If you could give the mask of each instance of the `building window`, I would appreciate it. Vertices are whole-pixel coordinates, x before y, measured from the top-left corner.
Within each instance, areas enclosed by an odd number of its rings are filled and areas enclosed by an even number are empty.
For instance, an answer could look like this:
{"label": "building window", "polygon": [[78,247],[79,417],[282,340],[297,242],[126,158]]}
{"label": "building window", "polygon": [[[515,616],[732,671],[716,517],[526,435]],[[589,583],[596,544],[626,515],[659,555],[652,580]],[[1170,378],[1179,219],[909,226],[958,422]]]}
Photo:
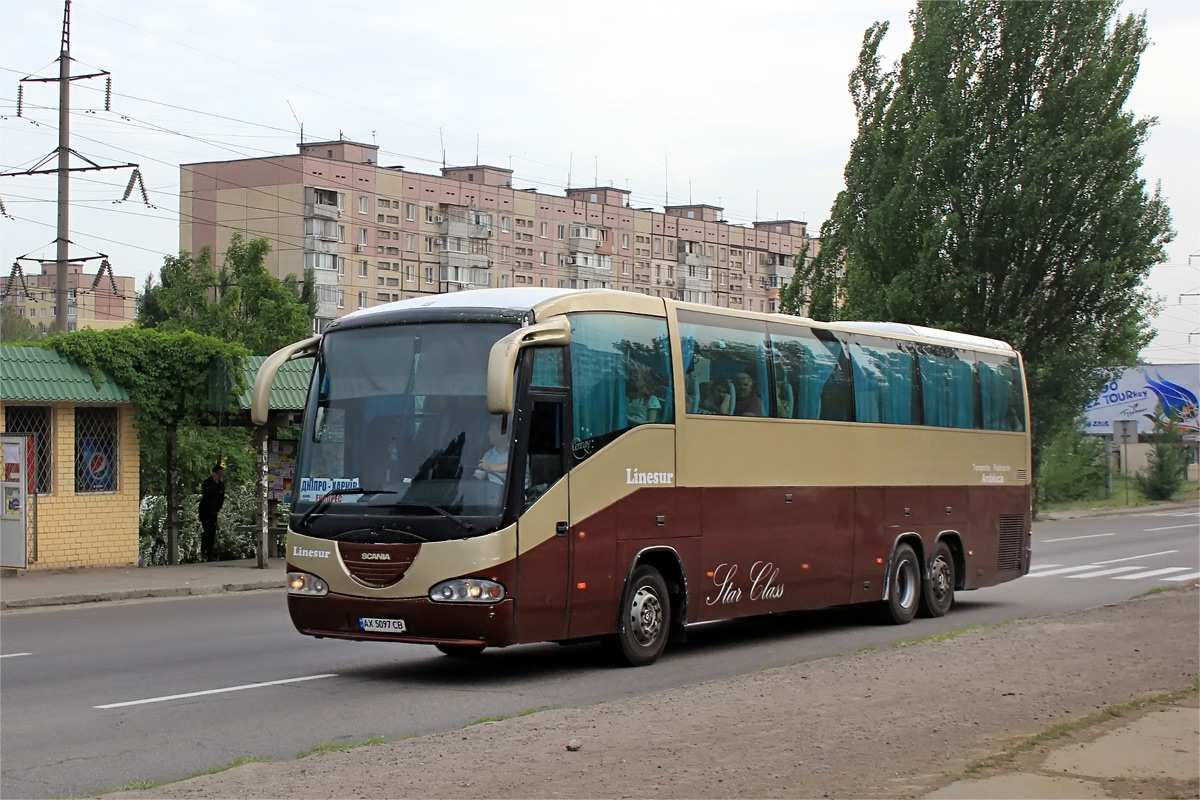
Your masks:
{"label": "building window", "polygon": [[358,305],[359,309],[367,307],[367,292],[358,292]]}
{"label": "building window", "polygon": [[405,234],[405,250],[409,252],[415,252],[415,234]]}
{"label": "building window", "polygon": [[433,206],[425,206],[425,219],[426,223],[434,223],[435,219],[434,208]]}
{"label": "building window", "polygon": [[369,232],[367,228],[358,228],[358,245],[364,245],[368,244],[368,238]]}
{"label": "building window", "polygon": [[629,249],[630,244],[629,239],[629,233],[622,233],[621,245],[622,249]]}
{"label": "building window", "polygon": [[339,275],[346,275],[346,258],[338,256],[337,261],[337,271]]}
{"label": "building window", "polygon": [[411,263],[405,264],[405,279],[407,282],[411,282],[415,280],[415,266]]}
{"label": "building window", "polygon": [[360,195],[358,199],[359,201],[359,214],[369,214],[369,200],[367,196]]}
{"label": "building window", "polygon": [[118,490],[119,462],[119,430],[117,409],[113,407],[75,407],[75,451],[76,455],[75,482],[75,493],[113,492]]}
{"label": "building window", "polygon": [[501,230],[504,232],[509,232],[511,229],[511,223],[510,218],[506,216],[501,216]]}
{"label": "building window", "polygon": [[345,308],[345,290],[339,290],[337,300],[337,306],[340,310]]}
{"label": "building window", "polygon": [[435,239],[432,237],[424,237],[425,251],[426,254],[433,254],[435,246]]}
{"label": "building window", "polygon": [[405,219],[413,222],[416,218],[416,204],[412,203],[405,203]]}
{"label": "building window", "polygon": [[49,494],[52,489],[52,465],[53,443],[51,433],[51,408],[47,406],[21,406],[7,405],[5,417],[6,433],[27,434],[32,437],[33,483],[34,491],[39,494]]}
{"label": "building window", "polygon": [[359,260],[359,277],[366,277],[368,273],[368,262],[365,260]]}
{"label": "building window", "polygon": [[337,225],[337,241],[340,243],[346,243],[345,227],[344,225]]}
{"label": "building window", "polygon": [[430,266],[425,267],[425,283],[430,284],[434,283],[434,269]]}

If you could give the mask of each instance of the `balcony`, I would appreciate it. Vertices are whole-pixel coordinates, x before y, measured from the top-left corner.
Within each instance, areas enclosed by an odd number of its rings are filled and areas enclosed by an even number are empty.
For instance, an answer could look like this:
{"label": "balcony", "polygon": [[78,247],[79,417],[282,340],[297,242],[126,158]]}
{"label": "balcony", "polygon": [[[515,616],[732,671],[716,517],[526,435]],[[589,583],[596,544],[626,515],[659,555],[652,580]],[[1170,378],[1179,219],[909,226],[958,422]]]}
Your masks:
{"label": "balcony", "polygon": [[485,270],[492,266],[492,261],[486,253],[474,253],[444,248],[439,251],[439,265],[443,270],[447,268],[458,269],[474,269]]}
{"label": "balcony", "polygon": [[462,291],[481,288],[489,288],[492,284],[492,274],[486,269],[480,269],[465,267],[443,266],[439,268],[439,291],[444,293]]}
{"label": "balcony", "polygon": [[715,267],[715,259],[699,252],[694,253],[681,250],[678,255],[678,263],[683,266],[707,269]]}
{"label": "balcony", "polygon": [[714,288],[714,282],[710,279],[699,277],[693,277],[685,275],[679,275],[676,280],[678,288],[684,291],[707,292],[712,292]]}
{"label": "balcony", "polygon": [[439,230],[443,237],[454,237],[466,239],[486,239],[495,235],[491,222],[492,218],[490,214],[462,208],[444,208],[438,215]]}

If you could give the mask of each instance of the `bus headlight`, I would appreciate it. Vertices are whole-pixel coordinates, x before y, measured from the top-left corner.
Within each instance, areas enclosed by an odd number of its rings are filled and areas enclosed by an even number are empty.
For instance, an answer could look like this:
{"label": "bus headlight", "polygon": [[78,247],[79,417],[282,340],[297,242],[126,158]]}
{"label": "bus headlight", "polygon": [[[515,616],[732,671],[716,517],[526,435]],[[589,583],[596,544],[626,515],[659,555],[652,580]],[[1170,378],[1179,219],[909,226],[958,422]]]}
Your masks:
{"label": "bus headlight", "polygon": [[302,572],[288,572],[287,577],[287,586],[289,594],[312,596],[325,596],[328,592],[328,586],[324,581],[313,575]]}
{"label": "bus headlight", "polygon": [[439,602],[458,602],[495,603],[504,599],[506,591],[503,585],[493,581],[482,579],[456,579],[440,583],[431,588],[429,596],[432,601]]}

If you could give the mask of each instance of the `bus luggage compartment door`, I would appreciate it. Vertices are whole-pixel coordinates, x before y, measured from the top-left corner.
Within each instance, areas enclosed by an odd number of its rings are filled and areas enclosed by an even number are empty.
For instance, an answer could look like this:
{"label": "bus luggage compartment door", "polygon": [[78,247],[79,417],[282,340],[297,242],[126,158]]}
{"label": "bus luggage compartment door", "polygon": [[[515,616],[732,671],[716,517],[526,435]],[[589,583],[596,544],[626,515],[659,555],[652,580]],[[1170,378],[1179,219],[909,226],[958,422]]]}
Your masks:
{"label": "bus luggage compartment door", "polygon": [[522,643],[559,640],[566,637],[569,590],[569,527],[567,535],[561,535],[561,526],[569,525],[569,476],[563,476],[525,511],[518,522],[518,551],[516,605],[517,640]]}

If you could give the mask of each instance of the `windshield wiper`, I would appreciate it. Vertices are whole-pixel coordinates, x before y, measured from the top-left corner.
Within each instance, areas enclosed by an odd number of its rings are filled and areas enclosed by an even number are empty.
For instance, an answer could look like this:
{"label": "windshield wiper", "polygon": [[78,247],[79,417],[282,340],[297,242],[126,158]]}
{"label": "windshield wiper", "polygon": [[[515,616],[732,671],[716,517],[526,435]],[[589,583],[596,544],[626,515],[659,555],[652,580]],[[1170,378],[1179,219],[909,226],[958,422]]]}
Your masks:
{"label": "windshield wiper", "polygon": [[306,527],[310,519],[322,513],[332,502],[333,497],[355,494],[359,495],[372,494],[396,494],[394,490],[368,489],[353,487],[332,489],[320,497],[313,506],[301,518],[297,527]]}
{"label": "windshield wiper", "polygon": [[456,515],[441,507],[434,504],[421,502],[402,501],[394,503],[386,503],[388,507],[396,509],[410,507],[429,509],[453,521],[461,526],[465,531],[470,532],[475,530],[474,524],[466,521]]}

